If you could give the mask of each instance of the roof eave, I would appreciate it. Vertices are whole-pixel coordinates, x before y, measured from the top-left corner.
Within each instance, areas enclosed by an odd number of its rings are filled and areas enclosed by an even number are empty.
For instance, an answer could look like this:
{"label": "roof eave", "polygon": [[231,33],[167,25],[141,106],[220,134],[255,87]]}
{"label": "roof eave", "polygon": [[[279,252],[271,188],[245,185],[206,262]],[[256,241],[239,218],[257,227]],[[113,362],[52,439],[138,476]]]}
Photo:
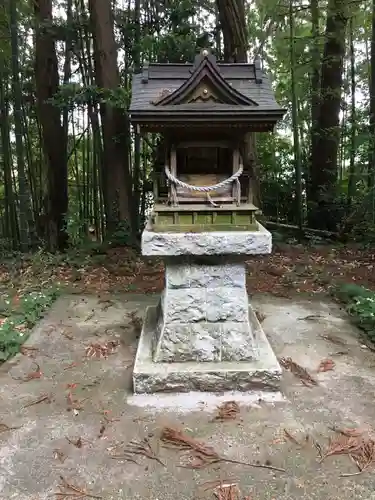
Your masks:
{"label": "roof eave", "polygon": [[200,123],[205,122],[209,122],[213,120],[224,123],[229,122],[236,123],[265,121],[276,122],[282,119],[287,110],[280,108],[266,109],[259,107],[249,110],[194,110],[174,111],[170,109],[160,109],[156,112],[152,110],[129,110],[131,123],[137,124],[154,122],[156,124],[175,122],[195,122]]}

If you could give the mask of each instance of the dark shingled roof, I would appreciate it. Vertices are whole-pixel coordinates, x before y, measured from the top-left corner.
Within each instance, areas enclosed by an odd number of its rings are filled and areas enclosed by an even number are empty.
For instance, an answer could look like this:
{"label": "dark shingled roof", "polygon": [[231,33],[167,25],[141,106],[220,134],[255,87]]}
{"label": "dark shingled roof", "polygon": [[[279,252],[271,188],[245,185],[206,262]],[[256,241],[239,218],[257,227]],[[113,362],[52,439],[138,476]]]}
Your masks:
{"label": "dark shingled roof", "polygon": [[[143,73],[133,75],[132,90],[132,98],[129,112],[133,122],[138,123],[155,119],[159,122],[165,119],[169,121],[183,118],[194,121],[198,118],[198,122],[215,116],[221,119],[225,115],[229,121],[230,115],[243,122],[266,119],[274,124],[283,116],[284,111],[276,102],[269,78],[262,70],[258,59],[254,64],[232,63],[217,63],[214,57],[206,53],[197,56],[195,63],[177,64],[158,64],[154,63],[144,68]],[[179,96],[185,87],[192,88],[197,80],[202,77],[209,78],[217,86],[221,86],[224,95],[228,96],[224,102],[201,102],[187,103],[175,96]]]}

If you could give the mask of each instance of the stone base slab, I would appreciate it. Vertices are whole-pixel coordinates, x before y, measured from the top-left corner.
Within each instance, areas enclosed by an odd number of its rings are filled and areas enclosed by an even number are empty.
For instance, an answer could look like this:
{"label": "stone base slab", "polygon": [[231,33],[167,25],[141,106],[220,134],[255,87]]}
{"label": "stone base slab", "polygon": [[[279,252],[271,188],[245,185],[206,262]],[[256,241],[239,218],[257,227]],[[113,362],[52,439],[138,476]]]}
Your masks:
{"label": "stone base slab", "polygon": [[195,391],[202,392],[245,391],[280,391],[281,376],[282,372],[276,357],[251,306],[249,308],[249,316],[256,346],[259,351],[259,359],[250,361],[190,362],[154,362],[152,346],[158,319],[158,309],[155,305],[147,309],[146,316],[140,339],[136,356],[133,374],[133,387],[136,394],[146,393],[173,392],[177,393]]}
{"label": "stone base slab", "polygon": [[267,254],[271,253],[272,247],[272,238],[271,233],[264,228],[261,224],[257,223],[258,231],[225,231],[194,233],[190,232],[186,233],[170,232],[169,233],[153,231],[149,223],[143,232],[142,237],[142,255],[152,257],[173,257],[187,255],[197,256],[212,255],[233,255],[245,257],[245,256]]}

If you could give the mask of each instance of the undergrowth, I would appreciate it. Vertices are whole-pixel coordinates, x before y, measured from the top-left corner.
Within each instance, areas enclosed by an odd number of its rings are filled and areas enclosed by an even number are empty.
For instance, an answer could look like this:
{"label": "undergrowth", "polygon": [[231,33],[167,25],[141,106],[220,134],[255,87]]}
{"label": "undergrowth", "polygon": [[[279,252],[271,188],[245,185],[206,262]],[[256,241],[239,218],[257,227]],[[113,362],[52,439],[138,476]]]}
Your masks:
{"label": "undergrowth", "polygon": [[0,300],[0,363],[1,363],[12,357],[19,352],[21,346],[27,339],[31,330],[56,299],[59,293],[57,289],[50,289],[46,291],[36,291],[25,293],[21,296],[15,296],[3,295]]}
{"label": "undergrowth", "polygon": [[375,343],[375,292],[365,288],[365,287],[353,284],[346,284],[336,289],[335,294],[341,302],[346,303],[346,308],[352,320],[359,328],[363,330],[371,341],[371,342]]}

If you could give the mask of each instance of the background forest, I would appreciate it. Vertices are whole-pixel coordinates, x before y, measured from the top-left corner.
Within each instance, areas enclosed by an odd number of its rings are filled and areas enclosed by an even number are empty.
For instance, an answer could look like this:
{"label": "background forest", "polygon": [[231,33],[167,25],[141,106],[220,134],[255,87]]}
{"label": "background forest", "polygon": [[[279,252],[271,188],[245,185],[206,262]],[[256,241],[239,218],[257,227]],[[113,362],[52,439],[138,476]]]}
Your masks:
{"label": "background forest", "polygon": [[285,226],[308,227],[326,234],[334,233],[344,238],[375,240],[375,1],[359,0],[139,0],[4,0],[0,8],[0,114],[0,243],[2,251],[14,250],[29,251],[41,247],[54,251],[91,241],[111,240],[126,244],[137,241],[149,206],[151,173],[155,151],[155,138],[137,136],[129,123],[127,112],[131,94],[131,76],[147,61],[190,62],[199,48],[210,47],[218,57],[227,61],[251,61],[258,55],[271,76],[278,101],[288,111],[274,134],[257,134],[255,138],[259,204],[270,227]]}

